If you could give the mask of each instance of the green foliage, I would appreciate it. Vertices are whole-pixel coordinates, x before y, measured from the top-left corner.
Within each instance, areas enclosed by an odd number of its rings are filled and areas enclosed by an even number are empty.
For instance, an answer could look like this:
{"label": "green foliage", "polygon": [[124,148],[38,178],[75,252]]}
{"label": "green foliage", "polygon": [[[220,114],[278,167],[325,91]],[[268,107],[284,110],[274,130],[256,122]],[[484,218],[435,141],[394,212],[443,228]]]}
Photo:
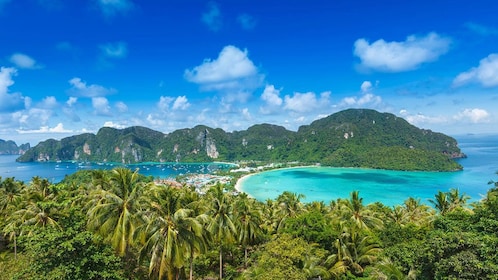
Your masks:
{"label": "green foliage", "polygon": [[42,142],[19,157],[17,161],[44,161],[67,160],[121,162],[127,164],[141,162],[171,162],[256,161],[315,163],[333,166],[379,168],[386,169],[409,170],[453,171],[463,168],[451,158],[462,156],[455,139],[440,133],[419,129],[394,115],[363,109],[350,109],[329,116],[302,127],[296,132],[288,131],[284,127],[267,124],[255,125],[244,131],[226,132],[221,129],[215,129],[200,125],[190,129],[182,129],[166,134],[143,127],[136,126],[120,130],[106,127],[99,130],[97,134],[84,134],[68,137],[58,141],[52,139]]}
{"label": "green foliage", "polygon": [[63,231],[58,230],[51,228],[46,228],[22,240],[21,244],[25,249],[25,254],[29,256],[33,261],[24,270],[19,277],[21,279],[29,278],[38,279],[124,279],[123,274],[123,265],[120,258],[115,255],[111,247],[102,243],[102,239],[83,229],[71,228],[67,228]]}
{"label": "green foliage", "polygon": [[[490,189],[484,199],[469,206],[465,195],[455,190],[435,193],[434,206],[439,212],[413,198],[408,198],[403,205],[387,207],[379,203],[365,205],[358,192],[353,191],[350,197],[337,199],[329,204],[315,202],[307,204],[300,201],[301,195],[284,191],[277,199],[262,203],[241,194],[235,196],[218,185],[213,187],[205,194],[200,194],[189,188],[176,189],[150,183],[150,179],[125,169],[82,171],[66,177],[60,184],[51,184],[45,179],[36,177],[27,185],[12,178],[0,179],[0,228],[3,234],[0,249],[0,279],[165,279],[214,279],[432,279],[498,279],[498,191],[496,186]],[[126,208],[127,214],[121,215]]]}

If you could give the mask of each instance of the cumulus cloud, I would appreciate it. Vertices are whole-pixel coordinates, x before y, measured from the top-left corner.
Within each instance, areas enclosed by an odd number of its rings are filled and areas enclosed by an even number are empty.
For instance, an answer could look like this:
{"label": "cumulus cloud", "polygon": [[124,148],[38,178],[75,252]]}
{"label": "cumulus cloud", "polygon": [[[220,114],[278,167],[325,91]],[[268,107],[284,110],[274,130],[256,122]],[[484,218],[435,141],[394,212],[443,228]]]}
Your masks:
{"label": "cumulus cloud", "polygon": [[17,68],[26,69],[38,69],[43,67],[37,63],[36,60],[25,54],[20,53],[16,53],[12,55],[11,55],[9,59],[10,62],[14,64]]}
{"label": "cumulus cloud", "polygon": [[104,15],[110,17],[120,14],[125,14],[129,12],[134,6],[133,2],[129,0],[97,0],[97,3]]}
{"label": "cumulus cloud", "polygon": [[480,61],[479,66],[474,67],[467,71],[459,74],[453,81],[453,86],[458,87],[470,83],[478,83],[485,87],[493,87],[498,86],[498,54],[494,53],[485,58]]}
{"label": "cumulus cloud", "polygon": [[17,70],[15,68],[7,67],[1,67],[0,70],[0,112],[12,112],[17,110],[24,109],[26,102],[30,101],[20,93],[9,93],[9,87],[14,84],[14,80],[11,78],[17,74]]}
{"label": "cumulus cloud", "polygon": [[46,96],[42,101],[39,106],[42,108],[49,109],[53,109],[57,107],[58,107],[58,103],[55,97],[53,96]]}
{"label": "cumulus cloud", "polygon": [[284,99],[284,109],[290,110],[295,112],[302,113],[311,112],[317,109],[327,106],[330,102],[330,92],[325,92],[321,93],[319,98],[314,92],[301,93],[297,92],[292,96],[286,95]]}
{"label": "cumulus cloud", "polygon": [[477,123],[488,122],[489,120],[490,115],[486,110],[477,108],[471,108],[473,109],[467,108],[469,109],[465,109],[454,116],[455,121],[456,120],[463,121],[469,121],[472,123]]}
{"label": "cumulus cloud", "polygon": [[126,128],[126,125],[116,123],[112,121],[107,121],[105,122],[104,122],[103,126],[106,127],[114,128],[118,129],[122,129]]}
{"label": "cumulus cloud", "polygon": [[76,105],[76,103],[78,99],[75,97],[69,97],[67,101],[66,102],[67,106],[72,107],[75,103]]}
{"label": "cumulus cloud", "polygon": [[419,112],[420,113],[414,113],[416,114],[411,113],[405,109],[401,109],[403,110],[400,110],[399,114],[410,123],[417,126],[421,125],[430,124],[439,124],[446,123],[448,122],[447,118],[440,116],[429,116]]}
{"label": "cumulus cloud", "polygon": [[28,134],[47,133],[73,133],[73,130],[71,130],[65,129],[62,123],[58,123],[56,126],[52,127],[46,126],[42,126],[38,129],[24,130],[17,130],[18,133],[23,134]]}
{"label": "cumulus cloud", "polygon": [[92,105],[94,109],[94,113],[97,115],[104,116],[111,116],[111,107],[110,107],[108,99],[104,97],[93,97],[92,100]]}
{"label": "cumulus cloud", "polygon": [[185,110],[191,106],[186,96],[179,96],[175,98],[174,97],[166,96],[161,96],[157,105],[161,112],[166,113],[171,111],[172,110]]}
{"label": "cumulus cloud", "polygon": [[276,112],[280,110],[280,106],[283,104],[283,100],[280,96],[280,89],[275,89],[274,85],[266,85],[266,86],[261,96],[261,98],[265,103],[266,104],[260,107],[260,112],[264,114],[270,114]]}
{"label": "cumulus cloud", "polygon": [[101,49],[102,53],[105,57],[112,58],[121,58],[126,57],[128,51],[127,48],[127,44],[124,42],[118,42],[114,43],[109,43],[101,45],[98,47]]}
{"label": "cumulus cloud", "polygon": [[121,102],[116,102],[115,107],[119,113],[124,113],[128,111],[128,107],[125,103],[120,101]]}
{"label": "cumulus cloud", "polygon": [[185,97],[187,96],[178,96],[175,100],[172,107],[173,110],[185,110],[190,107],[190,103],[189,103],[187,98]]}
{"label": "cumulus cloud", "polygon": [[374,85],[369,81],[365,81],[360,85],[361,93],[360,97],[356,96],[347,97],[343,98],[339,104],[340,107],[376,107],[382,103],[382,98],[376,95],[372,92]]}
{"label": "cumulus cloud", "polygon": [[205,24],[206,24],[209,29],[216,32],[220,30],[222,26],[222,21],[221,12],[216,2],[209,2],[208,5],[208,10],[204,13],[202,14],[201,21]]}
{"label": "cumulus cloud", "polygon": [[112,94],[116,92],[116,90],[111,88],[106,88],[100,85],[93,84],[89,85],[84,81],[82,81],[79,77],[75,77],[68,81],[72,87],[67,91],[71,96],[78,97],[87,97],[91,98],[104,96]]}
{"label": "cumulus cloud", "polygon": [[257,23],[256,19],[252,16],[248,14],[242,14],[237,17],[237,20],[240,25],[241,25],[242,29],[246,30],[250,30],[254,29]]}
{"label": "cumulus cloud", "polygon": [[236,47],[230,45],[223,48],[216,60],[207,59],[200,65],[195,67],[191,70],[185,70],[184,77],[189,81],[200,85],[202,90],[208,91],[215,90],[229,91],[238,93],[252,91],[261,84],[264,76],[259,74],[257,68],[252,61],[248,57],[247,49],[243,51]]}
{"label": "cumulus cloud", "polygon": [[376,41],[371,44],[364,38],[358,39],[354,44],[354,55],[360,58],[361,62],[359,66],[362,69],[369,69],[384,72],[401,72],[417,69],[421,64],[437,60],[440,56],[446,53],[449,49],[451,42],[450,38],[443,37],[435,33],[430,33],[422,38],[414,35],[408,36],[406,40],[401,42],[394,41],[389,43],[382,39]]}

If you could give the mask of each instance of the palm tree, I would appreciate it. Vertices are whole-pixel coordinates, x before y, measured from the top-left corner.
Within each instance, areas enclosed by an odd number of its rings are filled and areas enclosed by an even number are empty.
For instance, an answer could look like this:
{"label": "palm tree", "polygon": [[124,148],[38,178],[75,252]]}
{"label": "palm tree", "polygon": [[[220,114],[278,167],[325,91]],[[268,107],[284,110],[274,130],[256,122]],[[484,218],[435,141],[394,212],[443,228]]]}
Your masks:
{"label": "palm tree", "polygon": [[457,189],[453,189],[453,188],[447,193],[448,195],[448,201],[450,205],[449,208],[450,211],[457,209],[462,209],[467,211],[471,211],[467,206],[467,202],[470,198],[471,197],[465,194],[460,194],[459,190]]}
{"label": "palm tree", "polygon": [[162,186],[154,186],[149,187],[146,197],[147,210],[142,212],[145,222],[141,227],[137,229],[136,235],[142,244],[144,244],[140,251],[142,256],[151,255],[149,270],[149,274],[157,274],[159,280],[167,273],[168,279],[172,279],[175,272],[178,277],[179,269],[183,268],[187,260],[190,262],[190,279],[193,279],[193,261],[195,254],[202,253],[207,251],[208,237],[203,227],[207,222],[207,216],[203,214],[196,217],[193,209],[184,208],[185,204],[192,201],[186,200],[184,191]]}
{"label": "palm tree", "polygon": [[441,215],[445,215],[450,209],[450,204],[448,200],[448,197],[447,193],[441,191],[437,191],[439,192],[435,195],[435,200],[431,199],[429,199],[429,202],[439,211]]}
{"label": "palm tree", "polygon": [[362,276],[366,265],[374,263],[377,259],[377,257],[381,251],[379,245],[371,235],[355,226],[351,227],[343,227],[342,232],[336,240],[334,244],[335,252],[328,257],[327,262],[330,266],[329,271],[333,275],[337,276],[342,272],[348,270],[356,276]]}
{"label": "palm tree", "polygon": [[96,231],[112,244],[112,245],[120,256],[126,255],[128,248],[132,241],[133,233],[139,223],[138,214],[141,209],[142,196],[144,188],[144,184],[138,180],[139,178],[138,169],[133,172],[129,169],[123,168],[117,168],[110,171],[109,184],[109,189],[97,189],[91,193],[90,198],[92,204],[88,211],[88,228]]}
{"label": "palm tree", "polygon": [[208,214],[211,216],[211,220],[207,227],[208,231],[212,234],[219,247],[219,275],[220,279],[223,279],[223,243],[230,243],[234,242],[237,230],[233,218],[233,210],[230,198],[227,194],[224,193],[224,189],[221,184],[217,184],[209,189],[207,195],[208,195],[207,199],[211,202],[210,205]]}
{"label": "palm tree", "polygon": [[262,236],[263,232],[261,227],[262,221],[262,215],[261,211],[258,207],[255,200],[249,198],[247,194],[241,193],[235,198],[234,207],[234,217],[235,217],[238,240],[244,249],[244,263],[247,267],[248,246],[252,245]]}
{"label": "palm tree", "polygon": [[340,204],[339,209],[340,214],[345,220],[350,222],[355,225],[359,228],[368,230],[373,229],[378,229],[382,227],[384,222],[375,216],[375,213],[363,205],[363,198],[359,197],[359,191],[353,191],[350,195],[350,200],[340,200],[338,204]]}

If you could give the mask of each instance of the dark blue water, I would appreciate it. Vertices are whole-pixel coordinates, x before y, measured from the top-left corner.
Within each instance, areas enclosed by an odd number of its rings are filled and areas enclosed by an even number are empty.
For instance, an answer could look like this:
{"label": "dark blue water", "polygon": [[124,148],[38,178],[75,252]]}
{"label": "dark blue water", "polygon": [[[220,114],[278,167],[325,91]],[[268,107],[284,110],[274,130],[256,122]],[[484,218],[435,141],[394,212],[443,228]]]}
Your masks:
{"label": "dark blue water", "polygon": [[282,169],[259,173],[243,179],[239,185],[241,190],[262,201],[277,198],[284,190],[306,195],[303,201],[322,201],[326,202],[340,198],[348,198],[352,191],[358,191],[366,204],[378,201],[391,206],[403,203],[406,198],[410,197],[419,198],[422,203],[428,203],[428,199],[433,199],[435,194],[439,191],[449,191],[452,187],[470,196],[472,201],[476,201],[482,198],[491,186],[487,184],[490,180],[498,181],[498,135],[479,136],[473,135],[456,137],[462,151],[469,157],[458,161],[464,166],[464,171],[452,172],[413,172],[367,169],[315,167]]}
{"label": "dark blue water", "polygon": [[226,170],[233,166],[233,164],[225,163],[147,163],[123,165],[116,163],[103,163],[81,162],[49,162],[19,163],[15,161],[18,156],[10,156],[4,155],[0,157],[0,177],[4,178],[13,177],[18,180],[29,182],[35,176],[45,178],[54,183],[61,181],[66,175],[71,174],[79,170],[100,169],[109,170],[116,167],[126,167],[133,170],[138,169],[140,174],[157,178],[173,178],[180,175],[195,173],[200,174],[210,174],[220,169]]}

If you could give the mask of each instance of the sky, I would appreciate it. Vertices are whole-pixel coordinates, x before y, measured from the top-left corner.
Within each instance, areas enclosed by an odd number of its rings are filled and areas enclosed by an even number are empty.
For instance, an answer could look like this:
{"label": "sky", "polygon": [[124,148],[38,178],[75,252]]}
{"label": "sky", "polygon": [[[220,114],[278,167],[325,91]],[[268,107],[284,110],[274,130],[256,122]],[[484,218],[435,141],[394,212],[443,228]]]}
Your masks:
{"label": "sky", "polygon": [[200,124],[230,132],[244,130],[255,124],[270,123],[295,131],[301,126],[348,108],[366,108],[398,115],[417,127],[452,135],[498,133],[498,2],[494,0],[424,0],[412,1],[390,0],[229,0],[211,1],[189,0],[77,0],[0,0],[0,139],[35,145],[49,138],[58,139],[87,132],[96,133],[104,126],[122,128],[139,125],[166,133]]}

